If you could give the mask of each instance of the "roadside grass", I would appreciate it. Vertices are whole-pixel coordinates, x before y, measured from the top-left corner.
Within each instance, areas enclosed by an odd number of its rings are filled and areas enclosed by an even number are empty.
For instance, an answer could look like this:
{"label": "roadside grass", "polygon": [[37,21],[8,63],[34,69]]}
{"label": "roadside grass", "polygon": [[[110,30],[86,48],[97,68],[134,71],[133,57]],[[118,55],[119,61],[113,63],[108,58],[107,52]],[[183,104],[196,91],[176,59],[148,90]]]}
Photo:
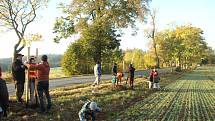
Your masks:
{"label": "roadside grass", "polygon": [[[50,70],[50,74],[49,75],[50,79],[51,79],[66,78],[70,76],[67,76],[63,73],[62,68],[51,68]],[[2,78],[6,80],[7,83],[9,83],[13,82],[12,77],[12,73],[10,72],[3,72],[2,74]]]}
{"label": "roadside grass", "polygon": [[[135,81],[135,88],[136,89],[132,90],[125,84],[125,80],[123,83],[123,87],[117,89],[113,89],[112,86],[111,81],[103,81],[99,87],[95,87],[91,86],[91,83],[84,84],[80,84],[72,86],[54,89],[50,91],[52,99],[53,105],[52,109],[50,113],[44,114],[38,114],[39,108],[35,109],[27,108],[26,109],[24,104],[19,104],[14,101],[14,97],[11,97],[11,101],[8,118],[4,120],[11,121],[23,121],[21,120],[34,121],[79,121],[78,113],[82,106],[87,100],[96,101],[98,106],[102,108],[102,112],[97,116],[97,121],[111,121],[116,120],[116,117],[119,117],[120,113],[128,108],[137,102],[138,102],[157,91],[155,90],[148,89],[148,84],[146,79],[142,78],[136,78]],[[181,73],[169,73],[161,75],[161,88],[162,88],[171,83],[175,82],[174,80],[182,76]],[[97,90],[97,93],[92,93],[92,89]]]}

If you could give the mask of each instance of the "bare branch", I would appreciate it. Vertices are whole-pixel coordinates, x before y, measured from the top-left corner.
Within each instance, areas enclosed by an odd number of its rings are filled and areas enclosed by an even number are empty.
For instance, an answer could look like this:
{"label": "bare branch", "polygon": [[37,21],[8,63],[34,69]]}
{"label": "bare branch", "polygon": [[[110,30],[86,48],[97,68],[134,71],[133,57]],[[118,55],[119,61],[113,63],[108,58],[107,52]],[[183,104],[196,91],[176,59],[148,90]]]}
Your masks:
{"label": "bare branch", "polygon": [[24,50],[25,45],[24,43],[20,48],[16,50],[18,54],[23,48]]}

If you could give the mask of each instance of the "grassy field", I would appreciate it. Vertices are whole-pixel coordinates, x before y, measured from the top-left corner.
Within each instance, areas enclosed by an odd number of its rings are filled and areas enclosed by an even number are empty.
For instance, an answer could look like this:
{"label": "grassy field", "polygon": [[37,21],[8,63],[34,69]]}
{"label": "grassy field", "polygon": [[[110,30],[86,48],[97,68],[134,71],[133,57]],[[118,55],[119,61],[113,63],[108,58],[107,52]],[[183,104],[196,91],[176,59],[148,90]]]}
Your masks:
{"label": "grassy field", "polygon": [[163,91],[157,92],[151,95],[147,98],[141,101],[130,107],[121,113],[119,117],[121,119],[124,121],[129,121],[134,120],[138,121],[145,120],[153,120],[176,121],[180,121],[197,120],[201,121],[210,120],[215,120],[215,106],[214,102],[215,98],[215,89],[214,82],[215,67],[201,67],[193,72],[185,74],[186,75],[179,79],[174,83],[172,83],[165,87]]}
{"label": "grassy field", "polygon": [[[137,78],[139,79],[135,79],[135,89],[133,90],[129,89],[127,85],[123,82],[123,88],[116,89],[112,89],[112,85],[111,85],[110,81],[106,81],[101,84],[97,89],[99,93],[92,93],[92,89],[95,89],[89,84],[83,84],[62,88],[51,90],[51,95],[53,103],[53,107],[50,113],[45,115],[40,115],[42,114],[37,113],[39,109],[26,109],[24,104],[18,104],[14,102],[12,98],[9,114],[7,121],[33,120],[40,121],[46,121],[50,120],[55,121],[78,121],[78,113],[84,103],[88,100],[92,100],[97,102],[102,109],[102,113],[98,116],[98,121],[112,121],[118,119],[122,115],[121,112],[128,109],[131,106],[145,99],[157,91],[148,89],[148,84],[146,79],[142,78]],[[162,88],[169,84],[174,83],[177,78],[181,77],[181,74],[176,73],[172,74],[168,73],[166,74],[162,74],[161,81],[161,86]]]}

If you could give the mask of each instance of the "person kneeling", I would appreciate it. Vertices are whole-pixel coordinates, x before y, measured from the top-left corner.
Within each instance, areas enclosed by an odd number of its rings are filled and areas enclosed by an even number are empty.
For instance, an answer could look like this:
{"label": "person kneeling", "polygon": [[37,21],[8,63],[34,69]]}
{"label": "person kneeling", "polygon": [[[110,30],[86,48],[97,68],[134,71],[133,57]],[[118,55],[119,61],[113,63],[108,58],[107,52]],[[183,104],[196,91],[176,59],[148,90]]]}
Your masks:
{"label": "person kneeling", "polygon": [[87,102],[83,105],[81,110],[79,112],[79,117],[80,121],[90,120],[91,119],[93,121],[97,120],[96,119],[95,113],[97,112],[101,112],[101,109],[98,107],[97,106],[96,102],[92,102],[91,101]]}

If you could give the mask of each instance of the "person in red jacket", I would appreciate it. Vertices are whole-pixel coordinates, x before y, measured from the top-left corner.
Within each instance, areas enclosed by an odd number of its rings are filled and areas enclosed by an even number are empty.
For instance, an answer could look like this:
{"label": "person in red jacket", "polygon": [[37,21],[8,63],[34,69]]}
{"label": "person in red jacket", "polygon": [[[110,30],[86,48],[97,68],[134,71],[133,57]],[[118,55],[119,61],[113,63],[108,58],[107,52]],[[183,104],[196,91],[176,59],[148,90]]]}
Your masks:
{"label": "person in red jacket", "polygon": [[[37,105],[38,101],[37,102],[37,97],[36,84],[37,86],[36,82],[37,74],[37,70],[33,69],[35,70],[32,69],[30,70],[28,70],[28,77],[29,83],[30,95],[30,99],[32,106]],[[32,57],[29,59],[29,64],[32,65],[36,65],[35,57],[34,56],[30,56]]]}
{"label": "person in red jacket", "polygon": [[38,81],[37,90],[39,97],[40,103],[40,107],[41,113],[44,113],[45,111],[43,95],[43,93],[45,93],[47,100],[47,110],[48,112],[51,108],[51,98],[49,92],[49,77],[50,67],[48,62],[48,58],[47,55],[44,55],[41,57],[42,63],[41,63],[37,65],[29,65],[28,63],[27,68],[28,66],[29,70],[33,70],[36,69],[37,71],[37,75]]}

